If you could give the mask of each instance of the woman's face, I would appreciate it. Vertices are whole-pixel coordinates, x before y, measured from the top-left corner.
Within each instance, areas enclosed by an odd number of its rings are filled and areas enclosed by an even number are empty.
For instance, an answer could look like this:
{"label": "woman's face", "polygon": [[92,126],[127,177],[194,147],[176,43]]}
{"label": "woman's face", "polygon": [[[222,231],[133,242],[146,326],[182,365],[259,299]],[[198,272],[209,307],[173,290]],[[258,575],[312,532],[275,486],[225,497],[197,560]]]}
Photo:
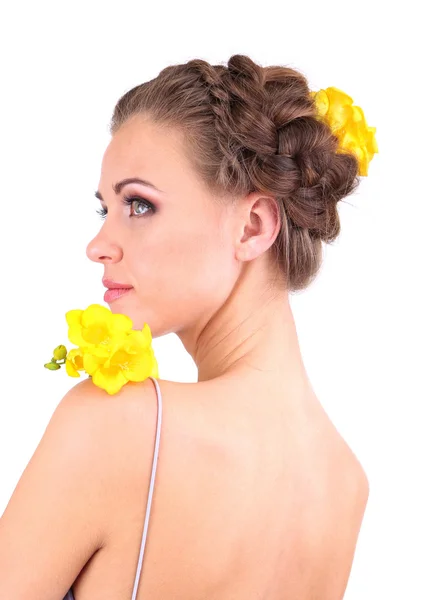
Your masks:
{"label": "woman's face", "polygon": [[[123,125],[112,138],[104,154],[98,191],[102,198],[101,207],[107,214],[100,230],[87,246],[87,255],[91,260],[103,264],[102,276],[134,288],[109,304],[112,313],[124,313],[132,319],[134,329],[141,329],[147,322],[154,338],[172,332],[181,332],[208,320],[225,301],[232,289],[238,274],[238,265],[234,251],[234,208],[215,201],[202,185],[184,154],[181,137],[177,131],[160,129],[153,123],[135,117]],[[148,185],[130,182],[116,192],[112,189],[121,181],[130,178],[139,178],[152,183],[158,190]],[[128,197],[135,197],[130,206],[123,202]]]}

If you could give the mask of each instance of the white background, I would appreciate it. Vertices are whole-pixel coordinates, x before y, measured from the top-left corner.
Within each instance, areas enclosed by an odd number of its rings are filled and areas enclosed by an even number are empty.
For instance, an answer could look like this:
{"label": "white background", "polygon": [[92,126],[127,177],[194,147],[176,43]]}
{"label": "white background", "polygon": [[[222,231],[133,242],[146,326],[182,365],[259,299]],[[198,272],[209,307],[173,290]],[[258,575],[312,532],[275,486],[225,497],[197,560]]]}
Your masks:
{"label": "white background", "polygon": [[[95,211],[100,206],[93,193],[97,188],[102,155],[109,141],[108,124],[116,100],[128,89],[157,75],[163,67],[199,56],[214,64],[225,62],[234,53],[247,54],[262,65],[283,64],[297,68],[307,76],[312,90],[333,85],[347,92],[364,111],[369,125],[377,127],[379,151],[358,191],[341,204],[342,233],[336,242],[325,248],[325,263],[314,285],[291,299],[308,373],[324,407],[361,462],[370,480],[370,496],[344,600],[435,599],[434,564],[434,444],[433,439],[434,279],[434,70],[429,58],[432,27],[424,2],[287,2],[151,3],[145,1],[82,3],[46,2],[8,3],[0,12],[1,88],[0,168],[1,172],[0,236],[1,370],[0,403],[0,511],[1,515],[59,400],[79,380],[43,368],[56,344],[68,344],[65,311],[103,302],[102,266],[88,261],[84,249],[102,223]],[[153,341],[162,379],[196,381],[196,367],[174,334]]]}

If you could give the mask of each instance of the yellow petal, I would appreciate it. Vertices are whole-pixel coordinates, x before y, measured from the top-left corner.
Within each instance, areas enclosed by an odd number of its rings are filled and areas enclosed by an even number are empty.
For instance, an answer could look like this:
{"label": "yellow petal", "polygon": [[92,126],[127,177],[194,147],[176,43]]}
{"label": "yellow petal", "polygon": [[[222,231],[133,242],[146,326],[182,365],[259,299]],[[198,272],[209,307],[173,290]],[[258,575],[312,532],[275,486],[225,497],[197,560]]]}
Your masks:
{"label": "yellow petal", "polygon": [[111,329],[115,332],[120,332],[125,333],[129,331],[132,327],[133,323],[131,319],[127,316],[123,314],[112,314],[111,324],[110,325]]}
{"label": "yellow petal", "polygon": [[361,127],[364,132],[367,128],[367,124],[366,122],[364,113],[360,106],[352,106],[352,111],[351,118],[353,123],[359,123]]}
{"label": "yellow petal", "polygon": [[158,365],[156,360],[154,360],[153,363],[152,369],[150,373],[150,377],[153,377],[158,379],[159,377]]}
{"label": "yellow petal", "polygon": [[151,340],[148,341],[146,334],[143,333],[143,331],[134,330],[128,337],[123,346],[130,352],[135,352],[149,348]]}
{"label": "yellow petal", "polygon": [[110,338],[110,333],[108,325],[102,321],[98,322],[90,323],[82,329],[82,336],[85,341],[87,345],[97,345],[103,343],[107,343]]}
{"label": "yellow petal", "polygon": [[89,345],[83,337],[82,334],[82,327],[79,325],[73,325],[69,327],[67,335],[70,342],[78,346],[79,346],[83,347]]}
{"label": "yellow petal", "polygon": [[92,353],[85,352],[84,355],[83,362],[84,368],[89,375],[93,375],[97,371],[105,361],[106,357],[97,356]]}
{"label": "yellow petal", "polygon": [[112,315],[111,311],[108,308],[98,304],[91,304],[83,311],[82,320],[82,324],[84,327],[88,327],[96,322],[108,322]]}
{"label": "yellow petal", "polygon": [[367,146],[368,152],[373,153],[371,154],[378,153],[378,148],[377,141],[375,137],[376,129],[375,127],[368,127],[367,138]]}
{"label": "yellow petal", "polygon": [[332,86],[325,89],[329,100],[330,106],[351,106],[353,103],[353,98],[341,90]]}
{"label": "yellow petal", "polygon": [[83,361],[83,351],[79,348],[77,349],[73,349],[69,351],[67,355],[67,359],[72,363],[74,367],[77,371],[84,370]]}
{"label": "yellow petal", "polygon": [[151,345],[152,341],[152,334],[149,326],[146,322],[142,330],[145,340],[145,342],[147,345]]}
{"label": "yellow petal", "polygon": [[146,352],[131,356],[131,357],[127,364],[127,369],[123,371],[126,378],[132,381],[138,382],[143,381],[149,377],[153,367],[153,358],[151,354]]}
{"label": "yellow petal", "polygon": [[326,116],[326,117],[333,132],[345,128],[351,117],[352,113],[352,107],[347,105],[342,105],[330,103],[330,108]]}
{"label": "yellow petal", "polygon": [[350,123],[347,128],[341,133],[340,138],[340,143],[341,147],[347,149],[351,149],[360,145],[359,136],[355,128]]}
{"label": "yellow petal", "polygon": [[67,323],[70,327],[74,325],[80,325],[81,323],[81,316],[83,312],[84,311],[79,309],[75,309],[67,312],[65,315],[67,322]]}
{"label": "yellow petal", "polygon": [[67,374],[72,377],[80,377],[80,375],[76,369],[74,367],[72,363],[69,359],[66,359],[65,366]]}
{"label": "yellow petal", "polygon": [[117,393],[128,381],[123,374],[121,370],[115,368],[109,369],[105,369],[103,368],[96,371],[92,378],[93,382],[99,387],[107,391],[111,395]]}
{"label": "yellow petal", "polygon": [[112,353],[112,349],[110,345],[108,346],[95,346],[87,349],[88,353],[93,355],[96,357],[106,360]]}
{"label": "yellow petal", "polygon": [[314,96],[317,111],[320,116],[324,116],[328,112],[329,106],[329,101],[328,96],[325,90],[319,90]]}
{"label": "yellow petal", "polygon": [[361,176],[367,176],[368,174],[367,164],[363,162],[360,162],[359,165],[359,170],[358,174]]}

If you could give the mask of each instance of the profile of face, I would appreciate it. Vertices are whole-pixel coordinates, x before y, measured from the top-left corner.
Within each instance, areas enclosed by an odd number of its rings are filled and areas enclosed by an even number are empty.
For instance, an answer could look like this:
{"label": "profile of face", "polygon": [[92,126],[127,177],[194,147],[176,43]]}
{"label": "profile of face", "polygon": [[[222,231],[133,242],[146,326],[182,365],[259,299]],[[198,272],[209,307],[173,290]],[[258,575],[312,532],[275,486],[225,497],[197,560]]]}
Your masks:
{"label": "profile of face", "polygon": [[[214,314],[230,295],[240,270],[240,263],[236,257],[234,247],[236,218],[234,205],[218,203],[205,188],[185,155],[181,134],[177,131],[160,128],[153,123],[142,118],[132,117],[114,134],[103,156],[98,192],[105,217],[100,230],[87,246],[86,252],[89,259],[103,265],[102,276],[134,288],[108,304],[112,313],[124,313],[132,319],[134,329],[141,329],[145,323],[149,325],[154,338],[172,332],[178,333],[206,322]],[[115,191],[117,183],[129,178],[140,178],[154,186],[131,182]]]}

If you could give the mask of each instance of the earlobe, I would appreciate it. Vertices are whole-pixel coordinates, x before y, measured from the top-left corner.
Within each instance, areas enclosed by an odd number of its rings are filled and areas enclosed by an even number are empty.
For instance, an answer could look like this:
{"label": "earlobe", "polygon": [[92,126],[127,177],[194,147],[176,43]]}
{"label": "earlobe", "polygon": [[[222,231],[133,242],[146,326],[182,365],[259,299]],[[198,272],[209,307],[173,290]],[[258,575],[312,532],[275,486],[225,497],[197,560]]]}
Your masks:
{"label": "earlobe", "polygon": [[236,251],[236,259],[242,262],[245,262],[251,260],[250,251],[248,247],[247,249],[246,243],[245,243],[238,247]]}
{"label": "earlobe", "polygon": [[254,236],[239,245],[236,251],[236,258],[243,262],[248,262],[256,258],[262,254],[266,250],[262,250],[261,246],[262,246],[257,236]]}

